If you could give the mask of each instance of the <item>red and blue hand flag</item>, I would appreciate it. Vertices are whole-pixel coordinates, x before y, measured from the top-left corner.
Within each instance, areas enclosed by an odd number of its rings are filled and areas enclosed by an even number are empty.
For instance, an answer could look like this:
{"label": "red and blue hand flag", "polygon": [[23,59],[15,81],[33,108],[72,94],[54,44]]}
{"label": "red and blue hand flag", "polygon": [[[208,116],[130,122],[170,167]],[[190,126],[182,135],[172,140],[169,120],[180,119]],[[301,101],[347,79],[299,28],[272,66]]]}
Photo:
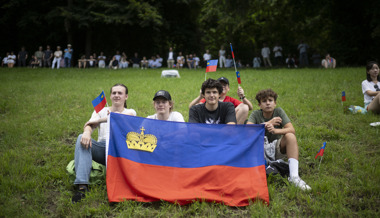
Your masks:
{"label": "red and blue hand flag", "polygon": [[102,110],[105,106],[107,102],[106,99],[104,91],[102,91],[100,95],[92,101],[93,106],[96,112],[97,113]]}
{"label": "red and blue hand flag", "polygon": [[212,72],[216,71],[217,67],[218,60],[216,59],[214,60],[208,60],[207,63],[206,73],[208,72]]}
{"label": "red and blue hand flag", "polygon": [[321,157],[323,156],[326,144],[326,142],[324,142],[322,147],[321,147],[319,151],[315,157],[316,160],[318,156],[322,156]]}
{"label": "red and blue hand flag", "polygon": [[342,102],[346,101],[345,91],[342,91]]}

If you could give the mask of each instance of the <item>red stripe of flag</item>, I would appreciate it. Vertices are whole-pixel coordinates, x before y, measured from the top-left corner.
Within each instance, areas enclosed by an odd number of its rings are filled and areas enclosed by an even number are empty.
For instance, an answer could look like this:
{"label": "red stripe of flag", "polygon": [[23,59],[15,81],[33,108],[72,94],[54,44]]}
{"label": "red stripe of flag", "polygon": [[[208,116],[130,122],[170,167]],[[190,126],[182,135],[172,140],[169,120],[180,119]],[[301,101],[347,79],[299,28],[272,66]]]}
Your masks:
{"label": "red stripe of flag", "polygon": [[326,144],[326,142],[324,142],[322,147],[321,147],[319,151],[315,157],[316,160],[318,156],[322,156],[321,157],[323,156]]}
{"label": "red stripe of flag", "polygon": [[232,49],[232,44],[230,44],[232,56],[234,60],[235,57],[234,56],[233,47]]}

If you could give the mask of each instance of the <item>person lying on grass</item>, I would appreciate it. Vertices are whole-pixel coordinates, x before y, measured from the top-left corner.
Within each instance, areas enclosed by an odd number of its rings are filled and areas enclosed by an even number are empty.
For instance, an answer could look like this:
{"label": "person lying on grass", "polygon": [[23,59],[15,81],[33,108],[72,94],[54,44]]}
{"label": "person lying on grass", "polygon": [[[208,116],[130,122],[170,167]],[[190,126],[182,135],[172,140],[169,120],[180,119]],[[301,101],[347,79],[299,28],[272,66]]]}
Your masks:
{"label": "person lying on grass", "polygon": [[173,121],[180,122],[184,122],[184,118],[183,118],[182,114],[176,111],[173,111],[174,103],[171,98],[171,96],[169,92],[164,90],[159,90],[155,95],[153,99],[154,102],[153,102],[156,113],[153,115],[148,116],[147,118],[160,120]]}
{"label": "person lying on grass", "polygon": [[362,91],[364,95],[364,107],[367,111],[371,111],[376,114],[380,114],[380,82],[379,69],[379,65],[376,61],[371,61],[367,63],[366,69],[366,73],[367,79],[362,82]]}
{"label": "person lying on grass", "polygon": [[295,134],[295,130],[290,120],[283,109],[279,107],[276,107],[276,102],[278,95],[271,89],[265,89],[267,90],[262,90],[257,93],[256,98],[261,109],[253,111],[248,120],[247,124],[265,124],[265,141],[264,143],[265,157],[267,161],[273,161],[287,157],[288,157],[290,175],[288,179],[290,183],[291,183],[303,190],[311,190],[311,188],[299,177],[298,146],[297,140]]}
{"label": "person lying on grass", "polygon": [[[87,193],[92,165],[92,160],[104,165],[105,165],[106,140],[107,128],[107,117],[110,112],[119,113],[136,116],[136,111],[132,109],[127,109],[128,89],[124,84],[115,84],[111,89],[111,93],[110,98],[113,106],[103,108],[99,113],[93,112],[89,121],[84,126],[84,132],[78,136],[76,143],[75,154],[75,165],[76,177],[74,184],[78,186],[78,190],[72,198],[72,202],[75,203],[79,201],[85,197],[86,191]],[[99,126],[98,135],[98,142],[91,138],[92,131]]]}
{"label": "person lying on grass", "polygon": [[205,98],[205,104],[198,104],[191,107],[189,111],[189,122],[192,123],[221,124],[236,124],[236,118],[234,106],[231,102],[220,102],[219,97],[223,90],[221,83],[213,79],[209,79],[204,82],[203,83],[201,88],[202,98]]}
{"label": "person lying on grass", "polygon": [[[245,99],[244,91],[239,85],[237,92],[237,93],[239,97],[242,101],[240,101],[227,95],[230,89],[229,84],[229,80],[223,76],[216,80],[218,81],[222,84],[223,90],[219,97],[219,101],[224,102],[230,102],[234,104],[237,123],[238,124],[244,124],[247,119],[249,113],[250,112],[248,111],[253,109],[252,103],[246,98]],[[190,108],[195,105],[201,103],[205,103],[205,99],[203,97],[201,92],[200,95],[196,98],[190,103],[189,108]]]}

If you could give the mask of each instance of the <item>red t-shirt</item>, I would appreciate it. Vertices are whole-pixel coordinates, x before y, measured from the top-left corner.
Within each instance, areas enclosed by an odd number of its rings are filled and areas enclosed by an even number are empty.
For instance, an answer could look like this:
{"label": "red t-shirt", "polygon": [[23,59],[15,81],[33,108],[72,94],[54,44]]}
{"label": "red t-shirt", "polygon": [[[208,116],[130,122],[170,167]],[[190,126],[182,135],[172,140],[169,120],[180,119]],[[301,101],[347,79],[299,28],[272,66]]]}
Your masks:
{"label": "red t-shirt", "polygon": [[[235,108],[242,103],[242,102],[229,96],[226,96],[224,100],[222,101],[225,102],[229,102],[233,103]],[[205,99],[204,98],[199,102],[201,103],[205,103]]]}

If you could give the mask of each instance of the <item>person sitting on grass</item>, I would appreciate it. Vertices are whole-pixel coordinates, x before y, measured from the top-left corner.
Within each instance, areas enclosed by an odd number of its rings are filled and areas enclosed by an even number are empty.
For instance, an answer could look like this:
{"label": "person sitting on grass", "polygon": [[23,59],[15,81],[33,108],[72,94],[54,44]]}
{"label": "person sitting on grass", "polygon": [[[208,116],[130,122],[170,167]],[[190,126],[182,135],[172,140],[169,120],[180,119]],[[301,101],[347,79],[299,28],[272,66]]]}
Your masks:
{"label": "person sitting on grass", "polygon": [[185,122],[183,117],[181,113],[174,111],[173,112],[174,103],[171,98],[171,96],[168,92],[164,90],[160,90],[154,95],[153,102],[156,113],[153,115],[148,116],[147,118],[153,119],[170,121]]}
{"label": "person sitting on grass", "polygon": [[[226,102],[230,102],[234,104],[236,116],[237,124],[244,124],[247,119],[249,110],[253,109],[252,103],[246,98],[245,99],[244,91],[239,85],[237,92],[239,98],[243,100],[241,101],[226,95],[230,91],[229,85],[229,81],[226,77],[221,77],[217,79],[221,84],[223,88],[223,90],[221,94],[220,93],[219,101]],[[204,103],[205,99],[202,97],[202,93],[199,93],[201,94],[190,103],[189,108],[199,103]]]}
{"label": "person sitting on grass", "polygon": [[331,58],[330,54],[326,54],[325,59],[323,59],[321,63],[323,67],[327,69],[328,68],[335,68],[336,66],[336,61],[332,56]]}
{"label": "person sitting on grass", "polygon": [[262,90],[257,93],[256,98],[261,109],[253,111],[248,120],[247,124],[265,124],[265,138],[264,147],[266,160],[273,161],[287,157],[288,157],[290,175],[288,179],[290,183],[291,183],[303,190],[312,190],[300,177],[298,172],[299,168],[298,156],[299,156],[297,140],[295,134],[295,130],[290,120],[283,109],[279,107],[276,107],[276,102],[278,95],[271,89],[265,89],[267,90]]}
{"label": "person sitting on grass", "polygon": [[364,107],[367,111],[371,111],[376,114],[380,114],[380,82],[379,69],[379,65],[376,61],[371,61],[367,63],[366,69],[366,73],[367,79],[362,82],[362,91],[364,95]]}
{"label": "person sitting on grass", "polygon": [[192,123],[220,124],[236,124],[236,118],[234,106],[231,102],[220,102],[219,99],[220,96],[223,91],[223,87],[219,81],[212,79],[208,79],[202,84],[201,91],[202,98],[205,98],[205,104],[200,104],[194,105],[190,108],[189,113],[189,122]]}
{"label": "person sitting on grass", "polygon": [[[107,126],[107,117],[110,112],[119,113],[136,116],[136,111],[132,109],[127,109],[128,89],[124,84],[115,84],[111,89],[111,93],[110,98],[113,106],[103,108],[99,113],[93,112],[89,121],[84,124],[84,132],[78,136],[75,148],[75,167],[76,177],[74,184],[78,186],[78,190],[72,198],[72,202],[75,203],[84,198],[88,189],[89,182],[92,165],[92,159],[98,163],[105,165],[105,161]],[[93,130],[99,126],[98,135],[98,140],[96,141],[91,138]]]}
{"label": "person sitting on grass", "polygon": [[78,68],[86,68],[87,64],[87,60],[85,56],[86,55],[82,55],[80,59],[78,59]]}

